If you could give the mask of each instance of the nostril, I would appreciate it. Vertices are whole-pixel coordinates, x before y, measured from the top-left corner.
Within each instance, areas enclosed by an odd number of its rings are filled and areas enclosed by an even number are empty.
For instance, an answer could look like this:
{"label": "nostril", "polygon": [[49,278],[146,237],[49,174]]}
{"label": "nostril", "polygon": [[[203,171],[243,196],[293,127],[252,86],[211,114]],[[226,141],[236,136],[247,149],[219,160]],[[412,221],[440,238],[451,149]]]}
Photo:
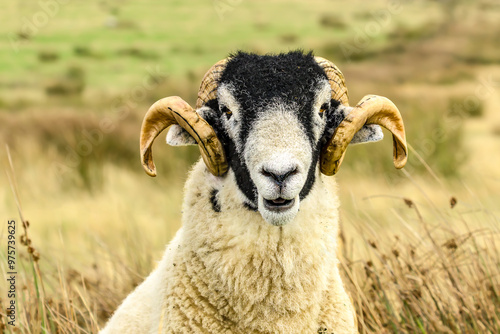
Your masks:
{"label": "nostril", "polygon": [[288,178],[290,176],[294,175],[298,173],[298,171],[297,167],[295,167],[285,174],[284,175],[284,179]]}
{"label": "nostril", "polygon": [[273,179],[277,184],[281,186],[284,181],[291,176],[296,174],[299,172],[298,171],[297,167],[293,167],[293,168],[286,172],[281,174],[275,173],[268,170],[267,171],[264,167],[261,171],[261,174],[265,176]]}
{"label": "nostril", "polygon": [[267,177],[271,177],[274,178],[274,174],[267,171],[268,170],[262,169],[261,172],[261,174]]}

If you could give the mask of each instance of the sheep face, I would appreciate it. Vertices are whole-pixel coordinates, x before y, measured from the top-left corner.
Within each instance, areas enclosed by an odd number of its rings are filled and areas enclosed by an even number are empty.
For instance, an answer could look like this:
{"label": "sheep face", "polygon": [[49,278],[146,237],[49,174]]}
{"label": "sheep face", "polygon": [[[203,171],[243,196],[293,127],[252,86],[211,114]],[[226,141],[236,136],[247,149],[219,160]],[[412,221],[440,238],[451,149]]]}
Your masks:
{"label": "sheep face", "polygon": [[217,95],[217,99],[211,107],[216,111],[218,122],[209,121],[222,135],[229,157],[229,164],[239,186],[250,206],[256,208],[267,222],[274,225],[283,225],[293,220],[299,209],[301,200],[308,195],[318,174],[318,162],[321,140],[325,132],[328,117],[334,118],[335,110],[339,103],[331,100],[331,89],[326,75],[311,55],[305,55],[299,52],[276,56],[262,56],[239,54],[228,63],[219,83]]}
{"label": "sheep face", "polygon": [[[294,52],[276,56],[261,56],[239,53],[229,61],[218,83],[217,96],[197,111],[213,127],[224,146],[229,165],[248,208],[258,210],[264,219],[271,224],[280,226],[292,221],[299,209],[301,201],[308,195],[318,175],[318,164],[319,152],[326,135],[331,135],[344,116],[338,101],[331,99],[331,88],[326,75],[320,66],[314,61],[314,57],[300,52]],[[172,127],[166,140],[170,144],[176,144],[190,140],[181,129]]]}
{"label": "sheep face", "polygon": [[[265,220],[274,225],[282,225],[292,220],[299,210],[300,202],[308,193],[314,183],[318,158],[319,143],[326,125],[325,108],[329,107],[331,94],[329,82],[319,75],[302,86],[293,88],[308,92],[307,96],[303,93],[300,100],[293,98],[293,92],[290,88],[294,83],[282,82],[283,91],[273,90],[274,94],[263,100],[259,91],[253,96],[242,96],[241,92],[248,92],[256,88],[246,85],[238,86],[239,80],[231,80],[218,86],[218,102],[220,124],[230,150],[234,150],[231,156],[238,156],[237,160],[229,161],[240,189],[245,195],[249,205],[257,208]],[[268,77],[273,84],[286,79],[279,75]],[[263,78],[258,82],[266,82]]]}
{"label": "sheep face", "polygon": [[257,209],[265,220],[271,224],[279,226],[292,221],[299,209],[301,200],[307,196],[315,181],[321,139],[327,123],[325,114],[331,103],[331,89],[326,76],[312,56],[299,53],[289,53],[281,56],[262,56],[239,54],[228,63],[219,83],[216,102],[211,109],[216,111],[218,122],[210,122],[220,132],[230,157],[229,163],[240,189],[246,197],[248,205]]}

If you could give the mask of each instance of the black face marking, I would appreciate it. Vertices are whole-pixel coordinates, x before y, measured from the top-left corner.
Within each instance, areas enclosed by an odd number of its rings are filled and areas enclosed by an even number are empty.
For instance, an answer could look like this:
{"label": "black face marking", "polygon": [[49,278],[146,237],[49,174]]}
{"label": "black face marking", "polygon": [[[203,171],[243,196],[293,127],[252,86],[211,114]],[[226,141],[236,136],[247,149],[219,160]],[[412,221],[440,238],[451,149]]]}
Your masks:
{"label": "black face marking", "polygon": [[339,110],[340,102],[337,100],[332,99],[330,102],[330,105],[327,111],[323,112],[326,114],[326,125],[320,140],[319,143],[321,147],[326,144],[333,134],[335,130],[342,121],[345,116],[343,111]]}
{"label": "black face marking", "polygon": [[[250,176],[250,173],[244,161],[244,158],[237,151],[235,142],[230,137],[222,124],[220,112],[218,113],[206,113],[204,116],[205,120],[212,126],[223,146],[229,166],[235,175],[238,187],[251,203],[255,206],[257,206],[257,189]],[[219,111],[218,100],[213,99],[206,104],[213,111]]]}
{"label": "black face marking", "polygon": [[324,117],[325,113],[329,110],[330,106],[330,104],[328,103],[323,103],[325,104],[321,105],[319,113],[320,117]]}
{"label": "black face marking", "polygon": [[314,136],[313,131],[313,116],[311,112],[316,95],[316,90],[321,82],[327,81],[327,77],[324,71],[316,62],[312,53],[305,54],[299,50],[283,54],[263,56],[239,52],[229,61],[220,79],[218,84],[230,84],[233,89],[233,93],[241,108],[241,126],[239,142],[244,146],[256,118],[274,101],[281,102],[285,104],[299,106],[299,110],[296,110],[298,118],[312,144]]}
{"label": "black face marking", "polygon": [[232,113],[225,105],[219,105],[219,100],[213,99],[205,104],[213,111],[204,115],[205,119],[214,129],[224,148],[229,166],[234,173],[239,188],[249,201],[243,205],[253,211],[257,210],[257,189],[251,177],[243,158],[236,149],[236,140],[240,143],[243,148],[253,125],[260,114],[265,112],[270,103],[277,102],[282,103],[291,107],[297,106],[294,111],[308,138],[311,146],[313,160],[308,172],[305,184],[299,195],[301,199],[306,198],[315,182],[315,172],[322,146],[327,142],[334,130],[342,120],[344,116],[336,112],[340,102],[333,99],[321,106],[323,110],[321,117],[326,117],[326,127],[321,135],[319,143],[314,142],[314,116],[313,107],[318,87],[327,80],[327,76],[321,67],[315,61],[312,53],[305,54],[299,50],[285,54],[260,56],[253,54],[239,53],[232,55],[232,59],[228,63],[219,81],[219,85],[224,84],[231,85],[233,95],[240,105],[239,116],[241,125],[239,138],[231,138],[222,123],[222,117],[230,118]]}
{"label": "black face marking", "polygon": [[217,199],[218,190],[213,188],[210,194],[210,203],[211,201],[213,211],[217,212],[217,213],[221,212],[221,209],[220,204]]}
{"label": "black face marking", "polygon": [[227,106],[222,105],[221,107],[220,105],[220,112],[223,113],[226,117],[228,119],[232,116],[232,112],[230,110]]}
{"label": "black face marking", "polygon": [[246,202],[243,203],[243,204],[245,208],[251,211],[257,212],[258,210],[258,208],[257,207],[250,204]]}
{"label": "black face marking", "polygon": [[315,174],[316,166],[319,160],[320,155],[323,145],[327,143],[336,128],[340,123],[343,119],[343,114],[341,115],[337,110],[340,104],[341,103],[337,100],[332,99],[326,109],[323,113],[326,114],[327,120],[326,125],[320,140],[316,146],[313,151],[312,158],[312,163],[310,166],[306,180],[306,181],[299,195],[301,200],[307,196],[311,190],[315,182]]}

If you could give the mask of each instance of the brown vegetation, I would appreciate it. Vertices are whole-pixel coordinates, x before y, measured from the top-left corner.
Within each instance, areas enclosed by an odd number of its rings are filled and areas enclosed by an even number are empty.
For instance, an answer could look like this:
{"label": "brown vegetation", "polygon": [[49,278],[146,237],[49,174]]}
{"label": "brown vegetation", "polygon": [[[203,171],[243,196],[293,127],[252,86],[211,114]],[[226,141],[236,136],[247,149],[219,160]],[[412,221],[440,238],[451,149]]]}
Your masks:
{"label": "brown vegetation", "polygon": [[[198,2],[202,9],[188,22],[182,4],[170,19],[184,26],[167,25],[177,35],[153,35],[165,18],[158,6],[159,18],[150,11],[136,12],[106,7],[102,23],[111,15],[113,26],[74,26],[80,32],[90,32],[78,40],[59,35],[49,26],[29,35],[8,19],[22,50],[15,56],[28,64],[29,75],[12,74],[11,79],[0,78],[0,141],[10,146],[11,158],[1,157],[8,175],[1,176],[0,207],[13,219],[19,213],[17,236],[17,327],[7,326],[5,285],[0,284],[0,333],[96,333],[124,297],[145,278],[180,225],[182,185],[191,164],[200,156],[196,147],[169,149],[162,143],[155,144],[159,176],[152,180],[142,173],[139,160],[138,137],[141,119],[151,103],[168,95],[178,95],[194,105],[198,86],[206,69],[222,55],[239,48],[268,52],[300,46],[335,61],[345,75],[352,105],[368,92],[390,97],[400,109],[406,124],[410,155],[406,169],[395,172],[390,157],[392,142],[388,137],[381,143],[349,148],[338,178],[341,200],[344,279],[356,306],[360,333],[500,333],[500,278],[499,211],[500,119],[498,115],[500,67],[498,5],[494,0],[404,2],[405,8],[354,54],[348,58],[339,47],[341,42],[354,43],[357,33],[375,21],[376,10],[387,8],[385,2],[334,5],[331,1],[318,1],[318,8],[307,3],[300,14],[296,30],[287,15],[269,14],[259,6],[251,25],[245,21],[253,7],[250,1],[231,6],[219,22],[215,12],[208,26],[200,17],[213,10],[211,2]],[[216,43],[201,35],[194,41],[180,33],[198,28],[221,39]],[[0,227],[0,269],[5,277],[5,231]],[[290,5],[280,1],[265,1],[272,9]],[[145,71],[146,64],[162,67],[160,71]],[[71,8],[61,7],[61,19]],[[254,29],[260,39],[249,39]],[[95,36],[108,34],[104,43]],[[342,15],[331,9],[336,7],[346,11]],[[148,20],[138,20],[139,15],[148,16]],[[11,69],[8,61],[1,67]],[[312,20],[313,25],[299,26]]]}

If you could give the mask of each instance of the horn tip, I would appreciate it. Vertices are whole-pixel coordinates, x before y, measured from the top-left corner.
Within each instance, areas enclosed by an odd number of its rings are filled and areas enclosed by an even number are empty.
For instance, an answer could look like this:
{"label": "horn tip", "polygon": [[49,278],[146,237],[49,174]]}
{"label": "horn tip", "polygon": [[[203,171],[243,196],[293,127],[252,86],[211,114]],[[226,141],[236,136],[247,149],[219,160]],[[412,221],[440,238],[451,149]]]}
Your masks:
{"label": "horn tip", "polygon": [[394,161],[394,165],[396,169],[400,169],[404,168],[407,162],[407,155],[404,155],[404,157],[400,159],[395,159]]}
{"label": "horn tip", "polygon": [[156,169],[154,165],[151,167],[146,163],[144,163],[143,166],[143,168],[147,175],[152,176],[150,177],[155,177],[157,176],[156,171]]}

